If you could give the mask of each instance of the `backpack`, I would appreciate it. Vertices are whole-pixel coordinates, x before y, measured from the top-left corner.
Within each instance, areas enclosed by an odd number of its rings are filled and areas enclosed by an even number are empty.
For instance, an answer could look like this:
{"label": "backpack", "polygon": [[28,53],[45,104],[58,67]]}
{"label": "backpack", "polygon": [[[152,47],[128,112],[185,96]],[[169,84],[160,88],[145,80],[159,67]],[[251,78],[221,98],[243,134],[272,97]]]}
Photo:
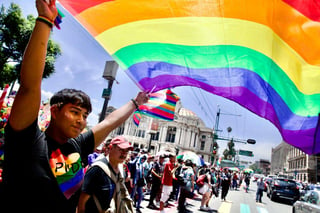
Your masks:
{"label": "backpack", "polygon": [[[108,213],[132,213],[134,212],[133,205],[133,201],[132,201],[124,184],[124,180],[120,172],[120,178],[118,178],[112,173],[107,165],[101,161],[96,161],[91,165],[94,166],[99,166],[112,180],[116,185],[116,188],[114,192],[113,197],[110,203],[110,208],[106,210],[102,210],[99,202],[95,195],[93,195],[94,200],[99,212]],[[115,202],[115,198],[117,198],[117,204]],[[117,209],[116,208],[117,205]]]}
{"label": "backpack", "polygon": [[196,185],[200,188],[204,185],[205,182],[207,177],[206,174],[202,174],[204,175],[200,175],[196,181]]}
{"label": "backpack", "polygon": [[183,173],[181,172],[182,170],[182,165],[181,165],[176,168],[175,169],[174,173],[173,171],[174,176],[173,178],[178,182],[180,186],[184,186],[186,185],[186,181],[185,181]]}

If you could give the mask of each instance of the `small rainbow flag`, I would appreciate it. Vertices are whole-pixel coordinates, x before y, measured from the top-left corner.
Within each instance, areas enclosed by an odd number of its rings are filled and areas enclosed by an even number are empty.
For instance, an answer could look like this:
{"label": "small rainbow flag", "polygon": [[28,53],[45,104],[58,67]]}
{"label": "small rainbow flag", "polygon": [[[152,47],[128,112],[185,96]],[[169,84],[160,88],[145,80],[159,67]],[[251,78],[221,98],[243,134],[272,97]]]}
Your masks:
{"label": "small rainbow flag", "polygon": [[150,93],[149,96],[150,97],[149,101],[145,104],[140,106],[139,109],[143,114],[156,118],[165,120],[170,121],[174,120],[175,107],[177,102],[180,98],[174,93],[170,90],[169,89],[154,93]]}
{"label": "small rainbow flag", "polygon": [[136,126],[140,126],[139,125],[141,118],[141,113],[137,110],[136,112],[135,110],[133,117],[133,121]]}
{"label": "small rainbow flag", "polygon": [[1,110],[6,96],[9,86],[9,84],[6,84],[0,98],[0,110]]}

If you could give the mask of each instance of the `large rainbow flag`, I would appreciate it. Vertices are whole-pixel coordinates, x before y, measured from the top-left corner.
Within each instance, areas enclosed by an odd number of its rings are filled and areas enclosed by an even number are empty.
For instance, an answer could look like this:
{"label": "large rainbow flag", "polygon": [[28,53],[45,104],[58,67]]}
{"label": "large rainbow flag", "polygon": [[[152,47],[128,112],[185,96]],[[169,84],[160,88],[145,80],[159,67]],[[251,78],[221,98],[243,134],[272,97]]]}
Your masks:
{"label": "large rainbow flag", "polygon": [[273,123],[279,130],[285,141],[309,154],[320,153],[319,118],[320,102],[320,4],[315,0],[169,0],[141,0],[137,1],[127,0],[60,0],[59,2],[73,15],[122,67],[141,89],[148,91],[155,87],[155,91],[170,87],[183,86],[195,86],[217,95],[233,100],[249,110]]}

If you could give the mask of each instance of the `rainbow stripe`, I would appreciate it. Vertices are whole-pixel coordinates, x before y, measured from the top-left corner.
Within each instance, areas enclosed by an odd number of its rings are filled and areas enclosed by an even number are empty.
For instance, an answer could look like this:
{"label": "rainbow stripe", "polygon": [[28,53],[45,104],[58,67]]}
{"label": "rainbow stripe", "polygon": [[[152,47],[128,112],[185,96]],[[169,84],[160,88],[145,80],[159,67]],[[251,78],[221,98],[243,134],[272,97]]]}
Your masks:
{"label": "rainbow stripe", "polygon": [[9,84],[6,84],[1,94],[0,99],[0,111],[2,109],[5,99],[9,86]]}
{"label": "rainbow stripe", "polygon": [[79,153],[74,153],[67,155],[69,156],[65,156],[61,153],[60,149],[54,150],[51,154],[49,161],[52,171],[55,176],[61,191],[63,192],[64,196],[68,199],[78,190],[80,189],[83,181],[84,175],[84,170],[82,166],[81,159]]}
{"label": "rainbow stripe", "polygon": [[125,0],[110,1],[104,0],[80,0],[76,1],[66,0],[60,0],[61,4],[69,11],[108,52],[143,90],[148,91],[180,86],[195,86],[217,95],[233,100],[254,113],[272,122],[279,130],[285,141],[309,154],[320,153],[320,132],[319,124],[320,102],[320,5],[315,0],[245,0],[228,0],[224,1],[212,0],[181,0],[171,1],[141,0],[137,1]]}
{"label": "rainbow stripe", "polygon": [[149,96],[150,97],[147,103],[140,106],[139,107],[140,112],[146,115],[159,119],[170,121],[174,120],[175,109],[176,103],[179,99],[179,97],[174,93],[171,90],[167,89],[169,90],[164,90],[157,93],[150,93]]}
{"label": "rainbow stripe", "polygon": [[141,113],[139,111],[135,111],[133,115],[133,120],[134,124],[138,127],[140,123],[141,117]]}

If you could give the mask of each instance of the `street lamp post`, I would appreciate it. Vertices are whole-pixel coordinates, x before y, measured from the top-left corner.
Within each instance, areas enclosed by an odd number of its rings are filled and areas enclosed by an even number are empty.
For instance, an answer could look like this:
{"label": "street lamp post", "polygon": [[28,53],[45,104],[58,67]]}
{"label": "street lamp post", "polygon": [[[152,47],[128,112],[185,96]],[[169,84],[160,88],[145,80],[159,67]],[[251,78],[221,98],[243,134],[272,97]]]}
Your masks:
{"label": "street lamp post", "polygon": [[104,102],[101,113],[99,117],[99,124],[105,118],[107,106],[108,106],[108,101],[110,100],[111,96],[111,91],[113,83],[114,82],[118,67],[118,64],[114,61],[106,61],[105,67],[104,71],[103,76],[104,79],[108,80],[108,88],[104,88],[102,96],[102,98],[106,99],[104,101]]}

